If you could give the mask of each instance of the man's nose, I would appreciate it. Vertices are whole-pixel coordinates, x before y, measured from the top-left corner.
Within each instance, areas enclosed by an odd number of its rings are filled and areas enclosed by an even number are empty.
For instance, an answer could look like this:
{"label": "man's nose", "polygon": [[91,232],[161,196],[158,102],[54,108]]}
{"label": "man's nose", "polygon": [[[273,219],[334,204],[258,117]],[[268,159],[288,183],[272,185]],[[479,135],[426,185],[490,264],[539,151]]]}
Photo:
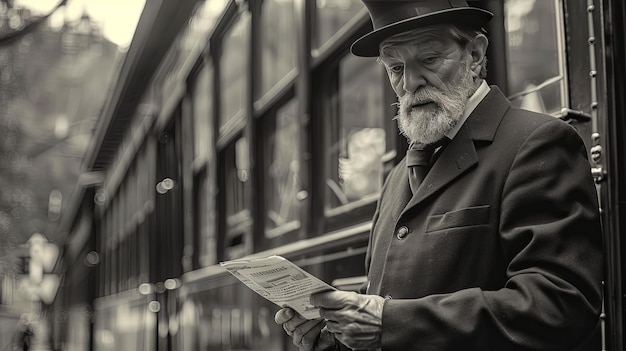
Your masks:
{"label": "man's nose", "polygon": [[404,84],[403,88],[405,92],[409,93],[413,93],[422,87],[426,85],[426,80],[423,74],[423,70],[418,67],[412,66],[405,66],[404,79]]}

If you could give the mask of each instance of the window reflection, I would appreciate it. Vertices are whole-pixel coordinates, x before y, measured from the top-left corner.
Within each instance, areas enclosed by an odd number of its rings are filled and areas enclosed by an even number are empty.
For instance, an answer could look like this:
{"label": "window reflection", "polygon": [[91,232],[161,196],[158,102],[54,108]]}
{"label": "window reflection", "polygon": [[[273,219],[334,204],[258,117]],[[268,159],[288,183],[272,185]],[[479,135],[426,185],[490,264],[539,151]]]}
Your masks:
{"label": "window reflection", "polygon": [[246,138],[240,138],[232,145],[227,148],[226,165],[226,213],[227,217],[231,218],[246,209],[246,189],[245,184],[249,179],[249,158],[248,143]]}
{"label": "window reflection", "polygon": [[214,208],[211,204],[214,200],[210,192],[210,182],[206,170],[197,175],[194,182],[197,186],[198,191],[194,194],[195,200],[195,211],[196,229],[198,241],[198,261],[201,267],[216,263],[216,237],[214,229],[215,225],[216,215]]}
{"label": "window reflection", "polygon": [[558,113],[562,107],[568,106],[567,102],[563,39],[562,5],[559,0],[505,0],[505,5],[507,40],[507,62],[509,89],[510,97],[514,105],[530,110],[547,113]]}
{"label": "window reflection", "polygon": [[[213,70],[211,64],[202,68],[193,84],[192,94],[193,106],[194,156],[194,160],[200,164],[205,164],[208,169],[215,166],[213,159],[213,135],[211,125],[213,120],[212,116],[213,102],[211,90],[213,75]],[[215,236],[215,226],[216,216],[213,196],[211,192],[211,182],[208,175],[209,171],[205,169],[195,176],[194,184],[197,184],[198,191],[194,193],[194,212],[196,236],[199,244],[197,254],[200,265],[205,266],[216,262]]]}
{"label": "window reflection", "polygon": [[265,93],[296,67],[296,42],[297,38],[296,17],[294,5],[295,1],[273,0],[265,0],[263,4],[263,13],[262,17],[263,25],[262,49],[263,53],[262,60],[263,73],[262,82],[262,90],[261,95]]}
{"label": "window reflection", "polygon": [[[277,111],[274,128],[266,142],[266,153],[269,159],[267,172],[268,180],[266,203],[267,208],[266,225],[266,233],[269,238],[299,227],[300,203],[297,197],[301,187],[299,176],[300,160],[300,148],[298,142],[300,138],[300,126],[297,113],[299,104],[294,99]],[[274,231],[277,227],[281,231]]]}
{"label": "window reflection", "polygon": [[327,206],[336,207],[360,200],[377,193],[381,187],[383,179],[383,163],[381,159],[386,150],[386,140],[383,105],[383,88],[385,84],[385,79],[383,68],[372,58],[360,58],[349,55],[342,60],[339,66],[338,97],[337,101],[338,107],[333,113],[331,124],[332,128],[331,134],[332,144],[328,160],[330,173],[327,179]]}
{"label": "window reflection", "polygon": [[210,89],[213,74],[212,70],[212,66],[205,66],[199,73],[197,79],[194,83],[192,95],[193,105],[194,144],[194,159],[200,159],[207,160],[209,153],[209,147],[213,144],[211,131],[209,122],[211,115],[213,104],[212,95]]}
{"label": "window reflection", "polygon": [[364,6],[360,0],[316,0],[317,13],[316,34],[313,38],[313,49],[319,49],[335,34],[339,31],[360,11],[364,9]]}
{"label": "window reflection", "polygon": [[248,12],[244,12],[238,20],[229,30],[225,36],[223,44],[223,50],[220,61],[221,112],[219,118],[219,123],[220,127],[226,124],[229,119],[236,115],[239,111],[244,109],[247,98],[247,86],[246,82],[248,65],[249,49],[249,32],[250,16]]}
{"label": "window reflection", "polygon": [[225,151],[225,195],[224,199],[225,205],[226,224],[225,243],[226,249],[224,254],[226,259],[230,259],[240,257],[246,253],[248,243],[246,240],[246,235],[250,230],[252,222],[251,215],[249,209],[249,186],[245,183],[249,183],[250,159],[248,142],[246,138],[241,137],[235,142],[227,147]]}

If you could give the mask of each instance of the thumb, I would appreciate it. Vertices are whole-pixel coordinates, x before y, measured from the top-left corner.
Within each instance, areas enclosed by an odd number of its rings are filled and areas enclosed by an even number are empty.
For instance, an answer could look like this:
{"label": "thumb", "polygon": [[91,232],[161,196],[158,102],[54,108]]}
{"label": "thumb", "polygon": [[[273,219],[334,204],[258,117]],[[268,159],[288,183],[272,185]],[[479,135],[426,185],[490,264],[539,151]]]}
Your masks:
{"label": "thumb", "polygon": [[278,324],[282,324],[288,321],[294,316],[294,311],[290,308],[286,307],[281,309],[275,314],[275,322]]}

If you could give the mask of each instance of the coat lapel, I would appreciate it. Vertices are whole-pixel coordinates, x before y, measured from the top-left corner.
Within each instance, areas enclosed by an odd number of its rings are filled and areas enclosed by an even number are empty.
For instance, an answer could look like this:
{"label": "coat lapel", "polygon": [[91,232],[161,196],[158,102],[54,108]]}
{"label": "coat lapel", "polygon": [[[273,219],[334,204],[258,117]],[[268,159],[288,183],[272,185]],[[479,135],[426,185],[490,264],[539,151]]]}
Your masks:
{"label": "coat lapel", "polygon": [[504,115],[510,107],[510,103],[496,86],[491,86],[491,91],[475,109],[454,138],[447,146],[434,164],[416,193],[408,202],[402,213],[417,205],[472,168],[480,161],[474,144],[474,140],[479,140],[491,142]]}
{"label": "coat lapel", "polygon": [[424,179],[417,192],[408,203],[405,210],[418,204],[461,175],[468,170],[474,165],[478,163],[478,158],[473,141],[465,124],[459,131],[455,137],[445,148]]}

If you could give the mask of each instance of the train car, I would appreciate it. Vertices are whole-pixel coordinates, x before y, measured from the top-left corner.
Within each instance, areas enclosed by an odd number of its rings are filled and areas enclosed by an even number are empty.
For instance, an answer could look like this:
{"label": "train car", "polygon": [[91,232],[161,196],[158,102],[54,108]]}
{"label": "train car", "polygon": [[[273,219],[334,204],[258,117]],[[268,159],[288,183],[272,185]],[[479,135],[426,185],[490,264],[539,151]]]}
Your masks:
{"label": "train car", "polygon": [[[114,350],[296,350],[272,318],[278,307],[254,293],[218,266],[225,260],[280,254],[339,289],[356,289],[364,280],[364,258],[372,217],[385,175],[403,158],[407,145],[393,122],[395,97],[382,66],[375,59],[357,58],[348,53],[350,44],[370,29],[369,17],[360,0],[192,0],[148,2],[116,83],[112,88],[84,163],[84,172],[91,180],[80,184],[60,228],[67,236],[64,264],[57,268],[65,278],[50,315],[57,326],[54,344],[73,349]],[[624,159],[623,130],[625,68],[624,32],[625,7],[620,0],[485,0],[469,2],[497,14],[488,29],[490,40],[488,82],[499,85],[514,105],[550,114],[574,125],[585,141],[602,209],[605,252],[605,312],[602,316],[602,349],[623,350],[623,285],[621,233]],[[78,288],[89,291],[75,300]]]}

